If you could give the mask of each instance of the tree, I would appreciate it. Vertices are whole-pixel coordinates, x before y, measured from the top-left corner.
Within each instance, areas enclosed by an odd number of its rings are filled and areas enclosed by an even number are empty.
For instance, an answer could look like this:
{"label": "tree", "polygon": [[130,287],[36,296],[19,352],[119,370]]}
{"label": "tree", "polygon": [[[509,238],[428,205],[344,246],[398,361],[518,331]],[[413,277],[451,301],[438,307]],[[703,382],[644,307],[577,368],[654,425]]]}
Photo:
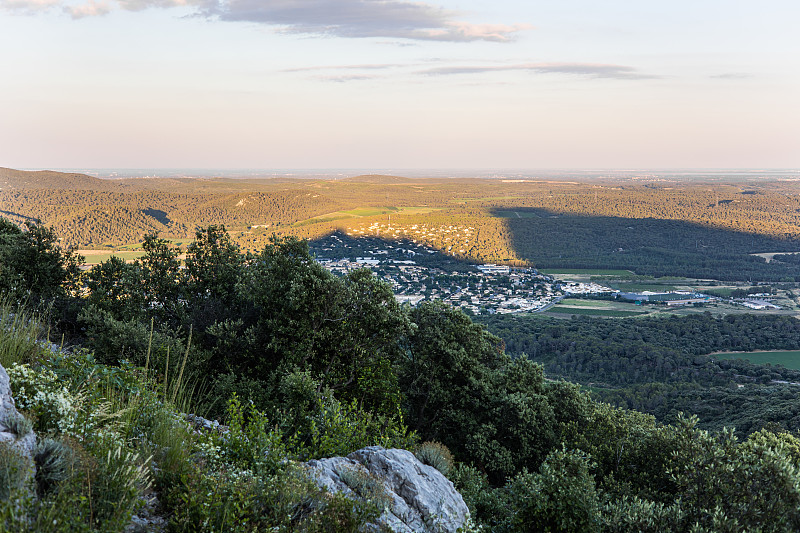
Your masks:
{"label": "tree", "polygon": [[27,299],[36,303],[50,298],[66,296],[74,291],[79,275],[79,267],[84,259],[71,250],[64,250],[58,246],[58,239],[52,229],[43,226],[37,221],[27,223],[24,230],[5,219],[0,217],[0,291],[9,293],[16,299]]}

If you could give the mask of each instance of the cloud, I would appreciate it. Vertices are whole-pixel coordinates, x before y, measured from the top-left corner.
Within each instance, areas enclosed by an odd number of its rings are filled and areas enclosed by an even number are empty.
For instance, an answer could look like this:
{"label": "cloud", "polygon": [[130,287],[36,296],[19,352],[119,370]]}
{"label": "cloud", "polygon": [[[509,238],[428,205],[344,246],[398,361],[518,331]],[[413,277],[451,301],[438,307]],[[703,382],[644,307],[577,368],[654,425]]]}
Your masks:
{"label": "cloud", "polygon": [[390,0],[229,0],[205,8],[205,15],[227,21],[245,21],[277,26],[287,32],[349,37],[385,37],[418,40],[461,41],[487,40],[503,42],[513,40],[515,33],[532,28],[528,24],[506,25],[472,24],[453,20],[457,13],[425,3]]}
{"label": "cloud", "polygon": [[364,75],[356,74],[350,75],[326,76],[317,76],[316,79],[320,81],[326,82],[330,82],[343,83],[353,81],[360,81],[376,79],[377,76]]}
{"label": "cloud", "polygon": [[562,74],[582,76],[592,78],[629,79],[652,79],[658,77],[642,73],[633,67],[621,65],[585,63],[523,63],[508,65],[467,65],[438,67],[420,71],[420,74],[435,75],[477,74],[508,71],[526,71],[544,74]]}
{"label": "cloud", "polygon": [[723,73],[725,74],[713,75],[709,77],[713,79],[735,80],[744,79],[748,79],[753,78],[753,75],[745,73]]}
{"label": "cloud", "polygon": [[326,70],[379,70],[407,66],[400,64],[356,64],[352,65],[326,65],[302,67],[285,69],[281,72],[304,72]]}
{"label": "cloud", "polygon": [[98,16],[108,14],[111,9],[107,2],[97,2],[91,0],[87,3],[74,6],[72,5],[67,5],[63,7],[64,11],[74,19],[78,19],[86,17]]}
{"label": "cloud", "polygon": [[373,37],[408,40],[447,41],[454,42],[487,41],[506,42],[514,40],[517,33],[533,28],[528,24],[477,24],[455,20],[459,14],[428,3],[399,0],[112,0],[108,3],[94,0],[79,3],[69,0],[0,0],[0,7],[12,12],[31,13],[59,6],[74,18],[102,15],[114,8],[130,11],[139,11],[150,8],[195,7],[197,15],[220,21],[249,22],[272,26],[281,32],[355,38]]}
{"label": "cloud", "polygon": [[61,4],[61,0],[0,0],[0,7],[7,11],[25,14],[32,14],[41,11],[48,10]]}

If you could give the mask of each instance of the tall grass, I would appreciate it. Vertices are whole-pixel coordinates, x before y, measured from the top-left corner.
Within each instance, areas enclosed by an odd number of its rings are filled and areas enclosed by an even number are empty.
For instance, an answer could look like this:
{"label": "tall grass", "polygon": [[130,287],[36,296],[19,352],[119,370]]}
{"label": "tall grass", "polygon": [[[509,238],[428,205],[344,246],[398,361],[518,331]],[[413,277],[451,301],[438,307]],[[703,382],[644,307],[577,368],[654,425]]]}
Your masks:
{"label": "tall grass", "polygon": [[26,310],[7,296],[0,296],[0,365],[6,368],[15,363],[32,363],[37,359],[41,349],[37,343],[44,333],[44,329],[40,317]]}

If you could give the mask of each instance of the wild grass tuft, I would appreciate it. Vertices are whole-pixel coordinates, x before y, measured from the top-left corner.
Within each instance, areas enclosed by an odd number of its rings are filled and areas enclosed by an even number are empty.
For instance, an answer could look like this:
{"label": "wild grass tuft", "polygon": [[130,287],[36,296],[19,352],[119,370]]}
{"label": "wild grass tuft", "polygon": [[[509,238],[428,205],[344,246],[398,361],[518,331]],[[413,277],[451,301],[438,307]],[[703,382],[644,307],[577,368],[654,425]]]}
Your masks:
{"label": "wild grass tuft", "polygon": [[429,441],[421,444],[415,451],[415,455],[421,463],[434,467],[446,477],[451,472],[454,466],[454,460],[452,455],[448,448],[442,444],[434,441]]}
{"label": "wild grass tuft", "polygon": [[385,506],[389,505],[390,501],[382,481],[372,474],[364,469],[357,466],[347,466],[343,465],[335,468],[336,473],[345,485],[367,501],[376,505],[379,509],[383,509]]}
{"label": "wild grass tuft", "polygon": [[45,438],[38,443],[34,452],[34,461],[36,465],[36,475],[37,493],[41,497],[49,493],[56,487],[71,476],[76,460],[73,450],[66,444],[60,441],[49,438]]}
{"label": "wild grass tuft", "polygon": [[43,335],[43,326],[39,317],[25,310],[23,306],[15,303],[7,296],[0,296],[0,365],[7,368],[14,363],[31,363],[37,360],[41,349],[36,341]]}
{"label": "wild grass tuft", "polygon": [[2,420],[0,420],[0,424],[4,425],[9,431],[17,435],[17,440],[27,435],[33,430],[33,423],[23,415],[18,413],[8,412]]}
{"label": "wild grass tuft", "polygon": [[10,500],[13,495],[18,494],[24,488],[26,480],[31,470],[31,466],[28,459],[21,454],[16,448],[7,443],[0,443],[0,501],[3,502]]}

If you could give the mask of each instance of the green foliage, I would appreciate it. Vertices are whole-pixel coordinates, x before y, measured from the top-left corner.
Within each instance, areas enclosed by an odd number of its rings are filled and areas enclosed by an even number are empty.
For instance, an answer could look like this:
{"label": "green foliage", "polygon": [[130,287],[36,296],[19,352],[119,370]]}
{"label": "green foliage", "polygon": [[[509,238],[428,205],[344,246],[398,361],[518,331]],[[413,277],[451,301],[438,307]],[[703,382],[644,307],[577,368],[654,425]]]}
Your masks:
{"label": "green foliage", "polygon": [[30,461],[16,448],[11,444],[4,442],[0,442],[0,502],[11,502],[12,496],[17,497],[23,496],[26,482],[32,472]]}
{"label": "green foliage", "polygon": [[600,512],[599,497],[590,471],[593,465],[589,457],[581,452],[562,449],[553,451],[545,460],[536,474],[523,472],[510,481],[506,488],[512,510],[507,519],[504,529],[508,531],[518,531],[583,532],[600,531]]}
{"label": "green foliage", "polygon": [[227,462],[242,468],[250,470],[259,475],[271,475],[279,470],[288,454],[279,430],[271,425],[265,413],[261,412],[251,403],[244,407],[238,397],[234,396],[229,400],[227,412],[227,422],[229,426],[229,431],[224,437],[223,459]]}
{"label": "green foliage", "polygon": [[414,453],[418,460],[424,464],[434,467],[445,476],[449,475],[454,466],[454,459],[448,448],[441,443],[428,441],[421,444],[417,447]]}
{"label": "green foliage", "polygon": [[681,531],[685,522],[685,515],[678,504],[666,505],[662,503],[645,500],[635,496],[631,498],[625,497],[607,504],[602,508],[603,530],[609,533],[659,533],[665,531]]}
{"label": "green foliage", "polygon": [[69,478],[72,473],[76,459],[74,452],[66,443],[49,438],[45,438],[38,441],[33,456],[36,467],[35,478],[39,497],[41,498],[52,491],[61,483]]}
{"label": "green foliage", "polygon": [[42,335],[43,328],[38,316],[32,314],[24,307],[14,303],[9,296],[0,294],[0,363],[5,369],[16,363],[32,363],[40,357],[41,349],[36,342]]}
{"label": "green foliage", "polygon": [[416,442],[416,435],[409,432],[399,414],[393,417],[378,415],[360,408],[354,399],[351,403],[342,402],[332,397],[325,397],[318,400],[315,411],[310,412],[309,441],[302,451],[303,456],[309,458],[317,458],[337,456],[343,456],[367,446],[377,445],[389,448],[412,448]]}
{"label": "green foliage", "polygon": [[84,259],[70,250],[64,251],[57,245],[58,239],[52,228],[47,228],[36,222],[27,222],[25,231],[0,216],[0,293],[7,293],[17,300],[27,299],[34,303],[51,298],[64,296],[73,290],[79,274],[79,266]]}
{"label": "green foliage", "polygon": [[397,412],[400,394],[389,362],[397,355],[399,339],[410,327],[388,285],[378,280],[367,270],[356,271],[343,278],[336,277],[312,259],[305,241],[275,238],[255,260],[242,283],[241,292],[252,302],[257,314],[256,321],[245,330],[254,343],[241,353],[226,357],[224,362],[227,367],[244,376],[282,375],[296,370],[307,371],[324,387],[330,388],[344,400],[355,399],[367,407],[383,413]]}
{"label": "green foliage", "polygon": [[78,399],[61,383],[57,375],[52,371],[46,368],[36,369],[27,364],[10,366],[7,370],[10,380],[11,388],[18,408],[28,413],[35,421],[34,429],[39,433],[56,432],[67,432],[75,429]]}
{"label": "green foliage", "polygon": [[715,510],[718,520],[726,520],[745,530],[780,531],[797,530],[800,525],[800,469],[785,450],[786,446],[774,439],[755,438],[740,446],[730,429],[714,435],[695,428],[696,419],[681,419],[674,428],[675,438],[670,473],[676,484],[681,506],[686,512],[689,523],[698,523],[711,529],[716,525],[709,520],[709,510]]}

